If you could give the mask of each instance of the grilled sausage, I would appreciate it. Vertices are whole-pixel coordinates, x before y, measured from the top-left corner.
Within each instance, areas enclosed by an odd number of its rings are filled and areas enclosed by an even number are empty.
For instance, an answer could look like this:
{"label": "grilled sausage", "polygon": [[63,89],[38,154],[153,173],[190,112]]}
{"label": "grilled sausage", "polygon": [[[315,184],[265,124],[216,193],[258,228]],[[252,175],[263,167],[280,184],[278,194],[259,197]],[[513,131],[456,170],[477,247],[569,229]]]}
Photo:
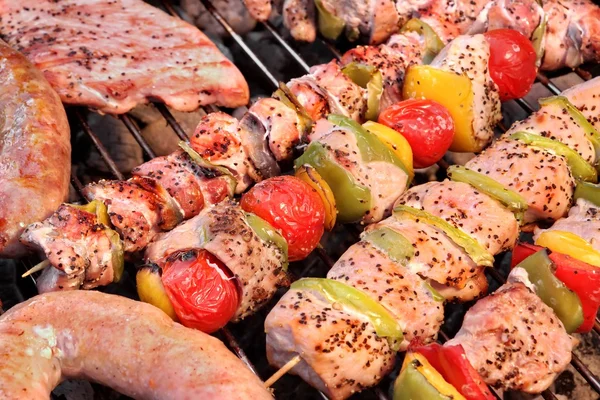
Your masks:
{"label": "grilled sausage", "polygon": [[251,372],[218,340],[201,332],[186,328],[174,322],[165,314],[153,306],[122,297],[91,291],[49,293],[35,297],[11,309],[0,318],[0,397],[4,399],[48,399],[51,391],[63,378],[86,378],[109,386],[130,397],[149,399],[231,399],[233,393],[237,399],[271,399],[270,394],[262,385],[259,379]]}
{"label": "grilled sausage", "polygon": [[0,40],[0,57],[2,64],[0,71],[0,107],[2,114],[0,121],[0,257],[17,257],[24,254],[26,247],[19,242],[19,236],[28,224],[45,219],[68,197],[70,170],[70,133],[66,114],[58,96],[52,89],[41,73],[37,70],[19,53]]}

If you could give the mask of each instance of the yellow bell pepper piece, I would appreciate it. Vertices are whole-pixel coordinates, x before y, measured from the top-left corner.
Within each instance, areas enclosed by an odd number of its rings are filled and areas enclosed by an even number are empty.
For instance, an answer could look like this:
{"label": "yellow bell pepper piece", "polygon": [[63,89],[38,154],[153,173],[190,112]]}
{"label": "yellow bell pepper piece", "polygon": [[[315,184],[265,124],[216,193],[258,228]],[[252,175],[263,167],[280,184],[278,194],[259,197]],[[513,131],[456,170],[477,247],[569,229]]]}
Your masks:
{"label": "yellow bell pepper piece", "polygon": [[424,376],[429,383],[441,394],[455,400],[466,400],[464,396],[452,385],[446,381],[442,376],[429,362],[425,357],[418,353],[412,352],[409,351],[404,358],[403,369],[407,364],[417,360],[419,365],[416,368],[419,373]]}
{"label": "yellow bell pepper piece", "polygon": [[537,239],[534,244],[545,247],[553,251],[570,256],[576,259],[595,266],[600,267],[600,252],[594,249],[590,243],[581,237],[577,235],[567,231],[552,230],[543,232]]}
{"label": "yellow bell pepper piece", "polygon": [[315,190],[322,200],[325,207],[325,220],[324,222],[326,230],[332,230],[335,225],[337,214],[336,201],[333,193],[330,187],[317,171],[317,170],[309,165],[304,165],[296,169],[295,176],[308,184]]}
{"label": "yellow bell pepper piece", "polygon": [[382,142],[392,150],[410,173],[410,181],[414,177],[413,158],[412,148],[409,143],[402,134],[391,128],[373,121],[369,121],[363,124],[363,126],[366,130],[375,135]]}
{"label": "yellow bell pepper piece", "polygon": [[454,141],[450,147],[450,151],[461,152],[480,152],[482,146],[475,138],[473,127],[474,116],[473,111],[473,96],[471,80],[466,76],[425,65],[417,65],[409,68],[406,74],[403,90],[404,99],[412,98],[432,100],[444,106],[452,116],[455,127]]}

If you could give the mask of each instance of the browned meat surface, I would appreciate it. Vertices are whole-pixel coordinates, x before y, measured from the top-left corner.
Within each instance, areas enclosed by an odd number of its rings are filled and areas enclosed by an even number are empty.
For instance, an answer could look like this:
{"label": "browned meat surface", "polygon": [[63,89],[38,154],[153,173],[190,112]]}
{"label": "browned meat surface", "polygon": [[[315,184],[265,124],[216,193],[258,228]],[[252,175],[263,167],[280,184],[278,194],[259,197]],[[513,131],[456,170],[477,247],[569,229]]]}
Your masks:
{"label": "browned meat surface", "polygon": [[260,21],[266,21],[271,13],[271,0],[243,0],[250,13],[254,18]]}
{"label": "browned meat surface", "polygon": [[21,55],[0,40],[0,56],[2,63],[0,70],[0,107],[2,114],[0,121],[0,257],[17,257],[25,254],[26,249],[19,241],[19,237],[27,225],[42,220],[52,214],[68,196],[70,175],[70,133],[66,115],[60,100],[41,73],[36,69]]}
{"label": "browned meat surface", "polygon": [[330,400],[341,400],[378,382],[394,367],[395,353],[390,348],[387,339],[378,337],[371,322],[364,316],[340,305],[333,305],[318,292],[292,289],[288,291],[274,307],[265,320],[267,355],[270,365],[281,367],[298,354],[303,360],[289,372],[301,376],[304,380],[327,395]]}
{"label": "browned meat surface", "polygon": [[488,384],[507,390],[518,390],[530,393],[538,393],[550,386],[557,374],[563,371],[571,360],[572,339],[566,332],[561,322],[551,309],[530,289],[531,285],[524,270],[517,268],[512,272],[508,282],[492,294],[479,301],[466,313],[461,330],[447,345],[462,345],[470,362]]}
{"label": "browned meat surface", "polygon": [[199,215],[178,226],[172,231],[161,234],[147,247],[145,255],[146,259],[160,264],[164,259],[178,250],[200,248],[205,249],[221,260],[237,278],[242,289],[241,303],[234,317],[236,321],[254,312],[273,296],[278,287],[287,285],[287,276],[283,270],[284,254],[275,244],[263,241],[246,222],[244,211],[234,202],[226,201],[209,208],[205,208]]}
{"label": "browned meat surface", "polygon": [[291,92],[295,95],[299,102],[304,108],[312,120],[316,121],[327,116],[330,112],[330,107],[326,95],[314,84],[314,80],[308,75],[297,79],[293,79],[287,84]]}
{"label": "browned meat surface", "polygon": [[44,285],[38,286],[40,293],[50,290],[77,289],[81,288],[88,289],[105,285],[113,281],[114,275],[111,253],[112,245],[105,226],[99,223],[95,215],[67,204],[62,204],[52,216],[42,222],[37,222],[28,226],[20,239],[24,244],[41,249],[53,268],[47,268],[54,271],[50,275],[71,283],[64,286],[62,284],[52,287]]}
{"label": "browned meat surface", "polygon": [[568,98],[571,103],[577,107],[588,120],[588,121],[592,123],[596,129],[600,129],[600,117],[599,113],[600,107],[600,77],[598,77],[577,85],[564,91],[563,95]]}
{"label": "browned meat surface", "polygon": [[444,312],[443,303],[433,299],[431,293],[421,278],[406,268],[395,262],[368,242],[360,241],[349,248],[329,271],[327,277],[357,288],[368,294],[391,312],[396,318],[403,329],[404,339],[400,347],[401,352],[406,349],[411,340],[417,339],[423,343],[428,343],[436,340],[439,329],[444,319]]}
{"label": "browned meat surface", "polygon": [[501,29],[506,28],[516,30],[520,32],[528,38],[532,38],[533,32],[537,28],[544,17],[544,11],[540,4],[535,0],[495,0],[489,2],[482,12],[478,16],[476,22],[472,24],[468,31],[469,34],[478,33],[482,33],[489,30]]}
{"label": "browned meat surface", "polygon": [[283,18],[284,24],[294,39],[300,41],[313,42],[316,38],[316,31],[315,6],[313,0],[285,0],[283,6]]}
{"label": "browned meat surface", "polygon": [[9,44],[22,52],[41,70],[65,103],[89,106],[105,113],[121,114],[151,99],[159,99],[174,109],[182,111],[192,111],[202,105],[214,103],[229,107],[241,106],[248,102],[249,94],[247,83],[237,69],[201,31],[180,19],[172,17],[140,0],[81,0],[41,1],[31,0],[19,1],[1,0],[0,5],[0,33]]}
{"label": "browned meat surface", "polygon": [[541,220],[555,220],[565,215],[570,207],[573,195],[575,181],[564,158],[552,154],[547,151],[533,148],[515,140],[504,139],[497,142],[478,156],[467,162],[466,167],[487,175],[504,185],[507,189],[515,191],[522,195],[528,202],[528,209],[525,215],[525,222],[533,222]]}
{"label": "browned meat surface", "polygon": [[445,180],[441,182],[431,182],[413,187],[403,194],[397,203],[424,210],[447,221],[475,239],[493,255],[513,247],[518,237],[519,227],[514,214],[497,201],[484,194],[479,192],[469,184]]}

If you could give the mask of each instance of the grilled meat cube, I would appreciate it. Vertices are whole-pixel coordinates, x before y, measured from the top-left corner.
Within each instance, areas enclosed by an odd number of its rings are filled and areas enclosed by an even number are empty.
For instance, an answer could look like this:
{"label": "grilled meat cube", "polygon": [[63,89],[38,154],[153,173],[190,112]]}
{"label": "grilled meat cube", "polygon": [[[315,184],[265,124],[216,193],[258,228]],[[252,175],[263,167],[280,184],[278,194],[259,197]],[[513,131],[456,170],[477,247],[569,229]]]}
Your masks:
{"label": "grilled meat cube", "polygon": [[372,19],[370,21],[368,36],[369,36],[369,43],[374,44],[382,43],[391,35],[397,32],[401,17],[398,13],[396,9],[394,0],[371,0],[370,3]]}
{"label": "grilled meat cube", "polygon": [[437,334],[444,319],[443,303],[433,299],[432,295],[421,278],[406,268],[395,262],[368,242],[360,241],[349,248],[329,271],[327,277],[341,282],[361,290],[368,294],[391,312],[397,319],[403,330],[404,340],[400,347],[400,351],[404,351],[413,338],[423,343],[428,343],[436,340]]}
{"label": "grilled meat cube", "polygon": [[488,281],[485,275],[485,267],[477,267],[477,271],[473,277],[466,280],[465,286],[461,288],[454,286],[443,285],[431,280],[429,282],[434,289],[449,302],[459,302],[475,300],[484,296],[488,293]]}
{"label": "grilled meat cube", "polygon": [[[460,289],[464,288],[469,280],[479,274],[481,270],[469,256],[442,231],[424,222],[411,219],[399,219],[393,216],[366,228],[365,232],[383,227],[389,228],[401,234],[414,246],[414,257],[405,265],[410,271],[439,284]],[[466,291],[459,300],[464,301],[472,300],[471,295],[479,295],[480,291]]]}
{"label": "grilled meat cube", "polygon": [[[484,8],[489,2],[485,0],[431,0],[419,5],[420,8],[417,13],[418,17],[432,28],[444,43],[448,43],[453,39],[460,35],[465,34]],[[402,2],[398,1],[398,8]]]}
{"label": "grilled meat cube", "polygon": [[535,240],[542,232],[549,230],[555,230],[571,232],[581,237],[587,241],[598,251],[600,251],[600,209],[593,204],[583,199],[578,199],[574,207],[571,208],[567,217],[559,219],[549,229],[535,229]]}
{"label": "grilled meat cube", "polygon": [[254,18],[260,21],[266,21],[269,17],[271,13],[271,0],[244,0],[245,4],[253,18]]}
{"label": "grilled meat cube", "polygon": [[468,76],[471,81],[473,96],[473,130],[476,140],[483,145],[488,145],[494,137],[494,126],[502,119],[501,110],[501,105],[498,88],[489,75],[488,61],[490,57],[489,44],[483,35],[478,34],[473,36],[460,36],[455,39],[440,52],[432,62],[432,66],[459,74]]}
{"label": "grilled meat cube", "polygon": [[244,149],[256,173],[254,180],[258,181],[282,174],[280,168],[273,154],[269,148],[267,128],[259,116],[251,112],[246,112],[243,116],[239,124],[238,131],[239,136]]}
{"label": "grilled meat cube", "polygon": [[499,29],[510,29],[518,31],[528,38],[532,38],[534,32],[544,18],[545,13],[540,4],[535,0],[495,0],[489,2],[478,16],[476,21],[470,26],[467,33],[470,34],[483,33],[487,31]]}
{"label": "grilled meat cube", "polygon": [[396,204],[404,204],[414,208],[424,210],[449,222],[454,226],[474,238],[492,254],[494,255],[513,247],[518,237],[519,231],[518,223],[513,213],[496,200],[478,191],[469,184],[447,180],[442,182],[431,182],[416,186],[410,189],[401,196]]}
{"label": "grilled meat cube", "polygon": [[295,40],[309,42],[313,42],[316,38],[315,4],[313,0],[284,0],[283,9],[283,19],[285,27],[290,30],[291,35]]}
{"label": "grilled meat cube", "polygon": [[581,83],[566,90],[561,94],[566,97],[567,97],[570,102],[579,109],[589,122],[593,124],[596,129],[600,129],[600,118],[598,110],[600,110],[600,77],[598,77],[585,82]]}
{"label": "grilled meat cube", "polygon": [[[242,193],[251,185],[254,180],[259,178],[258,174],[254,168],[242,144],[239,131],[239,121],[227,114],[219,112],[209,114],[202,118],[190,140],[190,146],[204,158],[214,164],[226,167],[232,172],[237,181],[236,193]],[[218,200],[211,203],[216,203],[220,201]]]}
{"label": "grilled meat cube", "polygon": [[98,222],[96,215],[67,204],[63,204],[49,218],[41,222],[37,222],[28,226],[21,237],[21,242],[32,247],[39,247],[54,268],[47,268],[47,270],[57,269],[62,273],[48,272],[46,278],[54,277],[38,287],[41,291],[85,288],[88,289],[105,285],[113,281],[114,273],[112,262],[112,246],[110,238],[106,231],[107,227]]}
{"label": "grilled meat cube", "polygon": [[72,274],[68,275],[59,269],[50,267],[51,268],[46,268],[36,280],[36,287],[39,294],[58,291],[78,290],[81,289],[84,281],[84,274]]}
{"label": "grilled meat cube", "polygon": [[44,1],[28,0],[18,2],[3,0],[0,4],[3,18],[0,22],[0,33],[9,44],[25,54],[45,75],[64,103],[88,106],[106,113],[121,114],[150,99],[160,99],[175,110],[192,111],[203,105],[215,103],[223,106],[234,107],[246,104],[249,98],[248,86],[240,72],[201,31],[180,19],[172,17],[140,0],[120,0],[114,1],[94,0]]}
{"label": "grilled meat cube", "polygon": [[298,354],[303,360],[289,372],[299,375],[307,382],[327,395],[329,399],[340,400],[377,383],[394,367],[395,352],[391,350],[388,341],[384,338],[378,337],[372,324],[365,316],[345,308],[341,305],[332,304],[318,292],[292,289],[285,294],[271,311],[265,321],[267,356],[270,364],[276,367],[281,367]]}
{"label": "grilled meat cube", "polygon": [[312,120],[317,121],[322,118],[326,118],[330,111],[330,107],[326,96],[320,88],[319,89],[310,75],[306,75],[300,78],[292,79],[287,85],[292,93],[293,93]]}
{"label": "grilled meat cube", "polygon": [[282,268],[286,256],[274,243],[266,242],[259,237],[246,222],[244,212],[235,202],[225,201],[203,210],[200,214],[180,225],[173,230],[160,235],[146,249],[145,258],[160,265],[166,257],[179,250],[199,248],[206,249],[226,265],[239,281],[242,291],[241,303],[233,319],[238,320],[254,312],[272,297],[278,287],[287,285],[287,277]]}
{"label": "grilled meat cube", "polygon": [[502,139],[466,164],[466,167],[478,172],[489,176],[509,189],[521,194],[528,201],[528,209],[525,215],[525,222],[534,222],[540,220],[555,220],[565,215],[571,204],[575,183],[564,157],[554,155],[547,151],[531,147],[515,140]]}
{"label": "grilled meat cube", "polygon": [[530,289],[532,285],[523,269],[517,267],[509,277],[509,281],[492,294],[477,302],[466,314],[460,331],[447,345],[462,345],[469,361],[482,377],[486,383],[507,390],[518,390],[530,393],[538,393],[549,387],[558,373],[562,372],[571,360],[572,339],[566,332],[561,322],[551,309]]}

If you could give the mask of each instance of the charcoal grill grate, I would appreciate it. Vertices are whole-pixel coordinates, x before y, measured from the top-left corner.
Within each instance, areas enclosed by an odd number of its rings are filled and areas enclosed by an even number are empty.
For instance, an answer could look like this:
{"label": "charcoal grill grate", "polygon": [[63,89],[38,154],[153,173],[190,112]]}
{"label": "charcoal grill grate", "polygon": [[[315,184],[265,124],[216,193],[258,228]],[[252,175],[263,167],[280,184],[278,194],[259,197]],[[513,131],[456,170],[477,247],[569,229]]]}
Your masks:
{"label": "charcoal grill grate", "polygon": [[[278,80],[239,34],[238,35],[209,0],[196,0],[201,2],[245,54],[260,71],[265,79],[277,88]],[[256,374],[265,379],[272,370],[259,371],[250,359],[243,347],[243,342],[248,341],[246,329],[241,330],[234,326],[222,328],[217,335],[222,338],[239,358]],[[69,110],[97,150],[113,177],[120,180],[125,179],[103,144],[87,123],[82,109],[75,108]],[[270,33],[277,43],[303,71],[308,72],[310,66],[270,22],[260,23],[264,29]],[[302,265],[300,276],[315,275],[307,273],[315,268],[315,264],[323,263],[327,271],[333,264],[333,260],[320,245]],[[130,115],[125,114],[118,117],[130,132],[142,149],[145,155],[151,158],[155,157],[154,151],[143,137],[140,130]],[[180,140],[188,140],[188,136],[176,119],[164,104],[156,103],[153,104]],[[573,353],[572,365],[600,396],[600,381],[577,356]],[[387,379],[377,387],[370,389],[355,397],[388,400],[387,389],[390,383]],[[550,93],[557,95],[562,92],[546,75],[540,72],[537,76],[537,82],[541,83]],[[300,390],[312,391],[313,395],[304,393],[301,398],[328,398],[323,394],[302,383],[296,383],[302,386]],[[507,279],[494,267],[486,271],[499,286]],[[167,0],[161,0],[162,5],[167,12],[176,17],[182,17],[179,11]],[[335,58],[341,58],[341,52],[327,40],[319,39]],[[528,115],[535,110],[524,98],[515,101]],[[438,339],[442,343],[450,339],[452,335],[444,324]],[[72,174],[72,185],[82,198],[81,191],[83,186],[77,176]],[[590,72],[577,67],[576,72],[583,80],[588,80],[593,76]],[[557,400],[557,396],[549,390],[542,392],[542,397],[547,400]],[[355,240],[358,232],[354,226],[344,227]],[[266,310],[253,318],[262,327]],[[600,336],[600,320],[596,318],[593,334]],[[259,344],[261,354],[259,362],[266,363],[263,350]],[[212,112],[219,110],[214,106],[206,106],[205,111]],[[498,126],[501,131],[506,132],[506,124],[501,122]],[[22,266],[26,269],[31,268],[31,261],[25,261]],[[257,341],[250,336],[250,347],[257,345]],[[444,170],[448,165],[441,162],[440,167]],[[35,284],[35,278],[30,276],[31,282]],[[500,399],[497,393],[492,391],[496,398]],[[463,314],[466,307],[461,307]],[[463,318],[459,315],[459,321]]]}

